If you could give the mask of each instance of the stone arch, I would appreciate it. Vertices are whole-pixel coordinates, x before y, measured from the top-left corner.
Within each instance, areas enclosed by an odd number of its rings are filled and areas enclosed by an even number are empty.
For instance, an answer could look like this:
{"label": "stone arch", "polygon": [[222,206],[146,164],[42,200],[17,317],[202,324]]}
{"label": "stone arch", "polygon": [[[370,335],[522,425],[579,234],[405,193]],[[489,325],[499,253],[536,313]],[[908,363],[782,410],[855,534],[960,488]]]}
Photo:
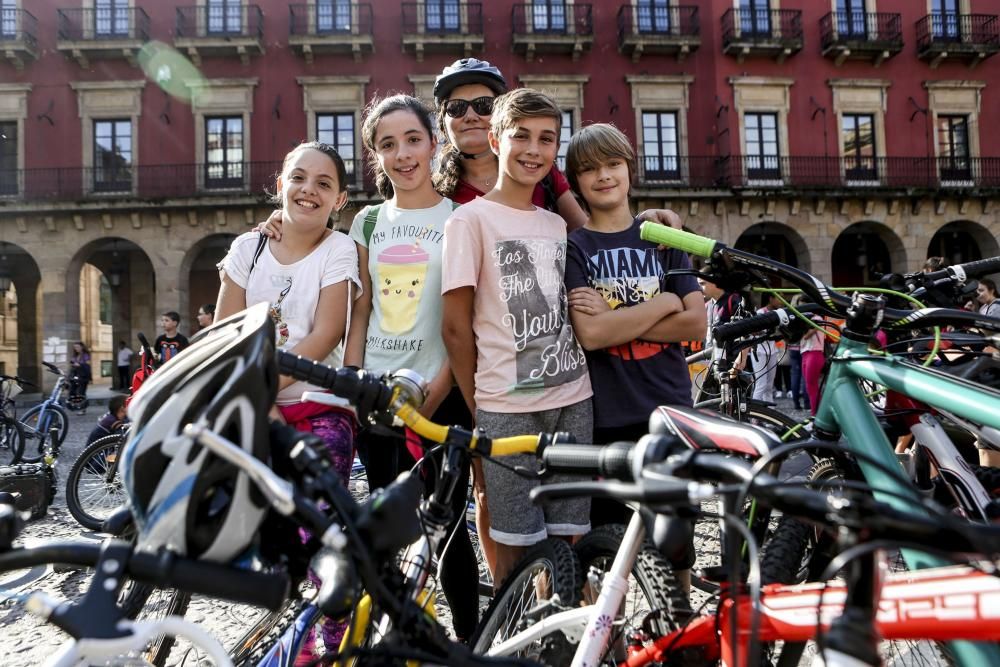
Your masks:
{"label": "stone arch", "polygon": [[238,235],[230,233],[214,233],[201,238],[188,249],[181,263],[179,282],[181,295],[186,296],[187,303],[182,302],[182,315],[186,320],[182,328],[194,334],[197,330],[196,313],[201,305],[215,302],[220,284],[216,266],[226,254],[232,242]]}
{"label": "stone arch", "polygon": [[877,285],[882,274],[893,272],[905,271],[907,266],[907,257],[904,243],[893,229],[878,221],[865,220],[851,224],[842,230],[835,241],[831,252],[832,284],[837,287],[851,287]]}
{"label": "stone arch", "polygon": [[1000,255],[1000,246],[996,237],[990,230],[978,223],[968,220],[956,220],[948,223],[939,228],[933,235],[927,246],[926,257],[935,256],[943,256],[948,264],[960,263]]}
{"label": "stone arch", "polygon": [[[87,338],[94,340],[97,329],[84,335],[81,326],[83,315],[80,298],[82,279],[89,290],[99,289],[110,299],[111,331],[101,329],[101,336],[110,336],[110,343],[102,338],[98,354],[92,354],[95,381],[100,377],[100,362],[111,361],[112,375],[115,364],[114,353],[118,340],[124,341],[134,350],[137,345],[137,333],[142,332],[152,341],[158,334],[158,314],[156,310],[156,279],[153,261],[144,249],[133,241],[125,238],[108,236],[93,240],[83,245],[74,255],[68,264],[65,276],[66,290],[66,320],[65,337],[68,341]],[[84,267],[89,264],[96,268],[100,275],[100,285],[91,284]]]}
{"label": "stone arch", "polygon": [[0,295],[0,326],[4,327],[0,333],[0,360],[4,361],[5,374],[15,374],[41,387],[42,332],[41,319],[42,308],[41,272],[37,262],[30,252],[19,245],[0,240],[0,273],[11,279],[11,288]]}
{"label": "stone arch", "polygon": [[784,223],[772,221],[765,221],[750,225],[741,232],[732,246],[768,257],[811,273],[811,259],[808,246],[797,230]]}

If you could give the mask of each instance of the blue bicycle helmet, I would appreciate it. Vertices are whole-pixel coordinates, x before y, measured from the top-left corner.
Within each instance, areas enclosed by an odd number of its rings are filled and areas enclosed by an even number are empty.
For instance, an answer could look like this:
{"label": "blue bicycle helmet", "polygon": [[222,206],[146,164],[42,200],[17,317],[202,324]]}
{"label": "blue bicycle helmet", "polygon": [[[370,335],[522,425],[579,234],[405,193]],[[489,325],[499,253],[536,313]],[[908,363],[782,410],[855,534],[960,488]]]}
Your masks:
{"label": "blue bicycle helmet", "polygon": [[437,104],[441,105],[455,88],[463,85],[479,83],[488,86],[497,96],[507,92],[508,85],[500,70],[488,62],[474,58],[463,58],[446,67],[436,79],[433,89],[433,94]]}
{"label": "blue bicycle helmet", "polygon": [[138,528],[137,547],[148,552],[166,548],[186,557],[226,563],[243,554],[253,543],[269,507],[267,501],[245,474],[181,433],[187,423],[203,424],[263,461],[268,461],[268,412],[277,394],[278,376],[274,360],[274,329],[266,304],[261,303],[222,321],[196,336],[192,345],[151,376],[143,385],[128,408],[133,426],[122,452],[122,473],[129,504]]}

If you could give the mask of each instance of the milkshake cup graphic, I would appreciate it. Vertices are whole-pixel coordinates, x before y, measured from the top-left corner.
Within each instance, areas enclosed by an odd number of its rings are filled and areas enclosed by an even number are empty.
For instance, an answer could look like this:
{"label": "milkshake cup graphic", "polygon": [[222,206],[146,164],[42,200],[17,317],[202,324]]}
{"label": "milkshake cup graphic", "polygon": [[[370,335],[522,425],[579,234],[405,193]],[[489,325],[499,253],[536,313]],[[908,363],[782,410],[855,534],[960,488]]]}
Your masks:
{"label": "milkshake cup graphic", "polygon": [[384,249],[377,256],[378,283],[376,290],[382,315],[381,324],[383,331],[392,334],[402,334],[412,330],[415,325],[418,307],[426,279],[428,264],[430,258],[427,252],[417,245],[404,245],[400,244]]}

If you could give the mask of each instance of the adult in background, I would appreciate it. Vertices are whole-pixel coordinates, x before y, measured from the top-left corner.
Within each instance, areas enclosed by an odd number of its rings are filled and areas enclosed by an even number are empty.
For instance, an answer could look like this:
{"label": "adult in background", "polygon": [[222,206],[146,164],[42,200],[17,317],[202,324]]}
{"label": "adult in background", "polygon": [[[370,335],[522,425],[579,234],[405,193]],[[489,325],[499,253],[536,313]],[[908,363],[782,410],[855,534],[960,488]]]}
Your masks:
{"label": "adult in background", "polygon": [[118,382],[118,390],[127,392],[130,384],[130,376],[131,362],[134,352],[129,348],[124,340],[119,340],[116,362],[117,362]]}
{"label": "adult in background", "polygon": [[1000,318],[1000,301],[998,301],[998,296],[996,283],[992,279],[986,278],[979,280],[979,285],[977,289],[977,298],[979,305],[978,312],[989,317],[996,317]]}

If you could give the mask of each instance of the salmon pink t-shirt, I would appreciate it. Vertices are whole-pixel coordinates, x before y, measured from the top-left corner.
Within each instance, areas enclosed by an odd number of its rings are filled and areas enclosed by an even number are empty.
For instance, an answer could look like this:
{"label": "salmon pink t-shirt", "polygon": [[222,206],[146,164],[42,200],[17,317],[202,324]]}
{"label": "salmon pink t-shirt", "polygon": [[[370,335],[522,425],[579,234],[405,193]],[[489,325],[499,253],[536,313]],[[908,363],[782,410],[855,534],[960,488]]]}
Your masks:
{"label": "salmon pink t-shirt", "polygon": [[442,256],[442,293],[467,286],[475,287],[473,325],[477,347],[477,367],[475,377],[476,406],[489,412],[524,413],[564,407],[592,397],[592,392],[584,353],[574,334],[569,320],[564,276],[567,240],[565,221],[558,215],[538,208],[532,211],[519,210],[481,198],[457,208],[446,223]]}

